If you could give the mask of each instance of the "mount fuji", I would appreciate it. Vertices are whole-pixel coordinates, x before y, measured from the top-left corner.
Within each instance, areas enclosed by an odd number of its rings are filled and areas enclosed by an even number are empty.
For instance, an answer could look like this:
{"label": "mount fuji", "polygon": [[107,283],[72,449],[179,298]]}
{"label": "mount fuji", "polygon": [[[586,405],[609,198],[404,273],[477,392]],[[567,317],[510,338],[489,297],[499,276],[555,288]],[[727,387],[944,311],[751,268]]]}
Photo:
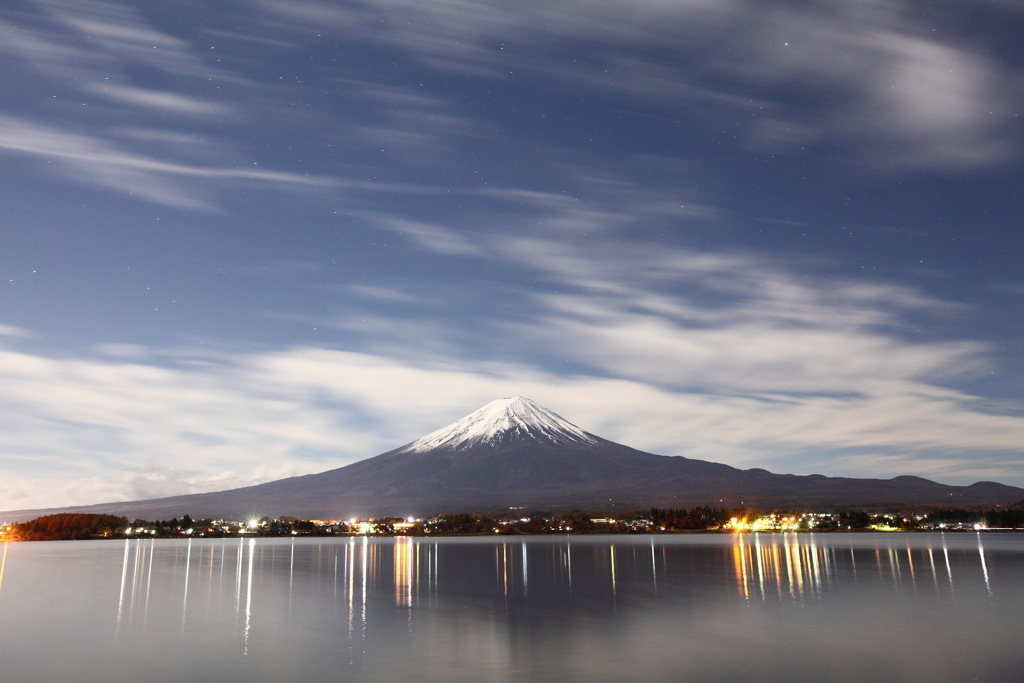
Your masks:
{"label": "mount fuji", "polygon": [[875,506],[890,504],[958,505],[980,503],[1010,503],[1024,499],[1024,489],[984,481],[968,486],[948,486],[910,475],[887,479],[862,479],[774,474],[762,469],[742,470],[713,462],[647,453],[595,436],[524,397],[498,399],[453,423],[394,450],[334,470],[218,492],[48,510],[26,510],[0,513],[0,518],[19,520],[56,512],[106,513],[149,519],[168,518],[186,513],[195,517],[244,518],[254,514],[329,519],[391,515],[418,516],[457,511],[497,511],[522,508],[554,510],[576,508],[595,510],[706,506],[735,507]]}

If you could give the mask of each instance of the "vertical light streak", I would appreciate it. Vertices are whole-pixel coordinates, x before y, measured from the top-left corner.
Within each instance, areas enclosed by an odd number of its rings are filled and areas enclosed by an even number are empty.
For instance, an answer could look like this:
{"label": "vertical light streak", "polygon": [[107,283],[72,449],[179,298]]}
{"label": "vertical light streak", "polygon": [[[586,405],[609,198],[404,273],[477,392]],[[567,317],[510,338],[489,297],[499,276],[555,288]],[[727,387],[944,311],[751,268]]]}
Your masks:
{"label": "vertical light streak", "polygon": [[654,593],[657,594],[658,585],[657,584],[656,557],[654,543],[652,538],[651,545],[652,567],[652,574],[654,590]]}
{"label": "vertical light streak", "polygon": [[502,568],[503,582],[504,596],[507,602],[508,592],[508,572],[507,549],[507,544],[502,544]]}
{"label": "vertical light streak", "polygon": [[527,547],[525,541],[522,544],[522,565],[523,585],[524,597],[528,595],[528,579],[527,556]]}
{"label": "vertical light streak", "polygon": [[[125,544],[120,591],[117,613],[117,627],[120,628],[122,616],[123,600],[125,590],[129,552],[129,547],[130,541],[126,538]],[[6,542],[5,544],[5,558],[6,556]]]}
{"label": "vertical light streak", "polygon": [[977,534],[978,542],[978,547],[985,584],[989,598],[993,597],[993,593],[990,585],[989,576],[987,569],[987,565],[980,532]]}
{"label": "vertical light streak", "polygon": [[412,587],[412,575],[414,567],[411,539],[407,538],[396,538],[393,549],[395,602],[396,606],[405,605],[411,607]]}
{"label": "vertical light streak", "polygon": [[190,537],[188,541],[186,558],[185,562],[186,566],[184,588],[182,618],[182,632],[184,632],[186,622],[187,602],[189,580],[190,562],[192,540]]}
{"label": "vertical light streak", "polygon": [[[795,562],[796,552],[793,542],[788,536],[784,536],[784,554],[786,561],[786,568],[789,590],[792,599],[796,599],[797,595],[797,584],[802,580],[799,573],[800,569],[799,566],[794,566]],[[800,585],[800,594],[802,597],[802,582]]]}
{"label": "vertical light streak", "polygon": [[929,545],[928,554],[931,570],[933,577],[933,582],[938,594],[938,589],[937,574],[934,561],[933,550]]}
{"label": "vertical light streak", "polygon": [[774,578],[776,583],[779,600],[780,598],[780,602],[783,596],[782,587],[782,560],[784,556],[784,550],[779,548],[777,541],[773,541],[772,554],[774,570]]}
{"label": "vertical light streak", "polygon": [[832,579],[834,574],[835,564],[835,549],[832,547],[823,547],[820,549],[822,560],[822,565],[827,587],[831,588],[832,584]]}
{"label": "vertical light streak", "polygon": [[783,539],[784,545],[782,549],[782,555],[786,562],[786,576],[791,597],[795,599],[795,582],[793,577],[791,559],[789,549],[789,540],[787,535],[783,535]]}
{"label": "vertical light streak", "polygon": [[888,551],[891,572],[895,589],[899,587],[899,580],[901,576],[901,569],[899,565],[899,557],[891,547]]}
{"label": "vertical light streak", "polygon": [[293,571],[294,567],[294,556],[295,542],[293,536],[290,546],[290,555],[289,578],[288,609],[290,615],[292,606]]}
{"label": "vertical light streak", "polygon": [[365,640],[367,623],[367,584],[368,540],[366,536],[363,537],[363,546],[361,554],[362,584],[361,611],[361,636]]}
{"label": "vertical light streak", "polygon": [[801,563],[799,541],[799,537],[792,533],[788,540],[787,550],[789,555],[789,563],[792,568],[793,578],[794,597],[802,597],[803,591],[803,577],[802,573],[803,567]]}
{"label": "vertical light streak", "polygon": [[[425,541],[422,544],[425,559],[421,565],[426,571],[425,583],[426,581],[428,604],[433,596],[432,585],[432,551],[433,543]],[[418,574],[422,572],[422,569],[418,568]],[[417,596],[419,591],[419,587],[417,587]]]}
{"label": "vertical light streak", "polygon": [[755,534],[754,538],[756,557],[756,567],[758,575],[760,594],[763,602],[766,601],[765,579],[764,552],[765,549],[761,547],[759,534]]}
{"label": "vertical light streak", "polygon": [[568,585],[571,593],[572,585],[572,575],[571,552],[571,543],[567,540],[566,547],[567,566],[568,574]]}
{"label": "vertical light streak", "polygon": [[219,594],[222,593],[224,570],[225,565],[226,547],[226,543],[221,545],[220,577]]}
{"label": "vertical light streak", "polygon": [[140,570],[140,556],[143,551],[142,542],[137,539],[135,544],[136,550],[133,565],[133,575],[130,598],[129,605],[129,623],[133,622],[134,607],[135,599],[138,587],[138,582]]}
{"label": "vertical light streak", "polygon": [[250,537],[249,542],[248,577],[247,584],[247,595],[245,611],[245,624],[243,634],[243,656],[247,656],[248,652],[248,644],[251,626],[252,587],[253,567],[253,563],[255,539]]}
{"label": "vertical light streak", "polygon": [[213,570],[217,545],[210,545],[210,556],[208,576],[207,611],[209,614],[210,605],[212,601],[212,582]]}
{"label": "vertical light streak", "polygon": [[151,585],[153,562],[155,551],[155,539],[150,539],[150,544],[148,556],[148,564],[146,590],[146,596],[144,606],[144,627],[148,622],[148,608],[151,589]]}
{"label": "vertical light streak", "polygon": [[948,578],[949,580],[951,594],[955,595],[954,582],[952,575],[951,567],[947,548],[945,539],[943,533],[943,549]]}
{"label": "vertical light streak", "polygon": [[737,583],[745,599],[749,601],[749,595],[746,571],[746,559],[745,548],[742,536],[737,533],[733,548],[734,569],[736,574]]}
{"label": "vertical light streak", "polygon": [[912,584],[916,589],[916,575],[912,557],[912,553],[911,549],[908,544],[907,550],[908,564],[912,580]]}
{"label": "vertical light streak", "polygon": [[611,579],[613,594],[613,599],[617,594],[616,566],[615,559],[615,545],[610,545],[610,557]]}
{"label": "vertical light streak", "polygon": [[3,576],[5,567],[8,548],[8,542],[4,541],[4,549],[2,559],[0,559],[0,590],[2,590]]}
{"label": "vertical light streak", "polygon": [[354,587],[355,567],[354,562],[355,542],[355,538],[350,538],[350,542],[346,548],[346,559],[345,568],[347,580],[348,606],[348,637],[350,649],[350,655],[352,650],[354,627]]}
{"label": "vertical light streak", "polygon": [[236,561],[236,628],[237,626],[237,620],[240,610],[240,594],[241,588],[242,566],[244,547],[244,539],[239,537],[239,543]]}
{"label": "vertical light streak", "polygon": [[813,534],[807,547],[808,567],[808,575],[812,583],[811,590],[812,594],[821,595],[821,575],[819,559],[819,549],[815,546]]}

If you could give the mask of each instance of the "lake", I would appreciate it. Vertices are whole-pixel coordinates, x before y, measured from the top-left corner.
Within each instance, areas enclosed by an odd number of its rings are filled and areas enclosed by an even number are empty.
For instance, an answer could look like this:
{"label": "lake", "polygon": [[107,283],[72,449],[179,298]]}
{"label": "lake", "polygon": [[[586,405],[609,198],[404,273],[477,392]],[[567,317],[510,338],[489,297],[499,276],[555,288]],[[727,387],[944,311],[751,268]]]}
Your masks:
{"label": "lake", "polygon": [[60,682],[508,681],[783,682],[1019,682],[1024,680],[1024,535],[991,533],[901,534],[900,533],[413,538],[256,538],[4,543],[0,563],[0,680],[5,683]]}

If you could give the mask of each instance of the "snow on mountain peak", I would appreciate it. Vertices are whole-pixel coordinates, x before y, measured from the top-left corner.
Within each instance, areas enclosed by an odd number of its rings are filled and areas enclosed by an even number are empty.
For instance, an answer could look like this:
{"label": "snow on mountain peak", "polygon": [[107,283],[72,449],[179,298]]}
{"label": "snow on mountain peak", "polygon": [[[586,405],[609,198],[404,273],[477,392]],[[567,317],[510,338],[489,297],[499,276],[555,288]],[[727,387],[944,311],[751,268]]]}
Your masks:
{"label": "snow on mountain peak", "polygon": [[423,452],[440,448],[456,450],[464,450],[477,445],[494,445],[532,441],[540,443],[563,445],[579,444],[594,445],[599,443],[598,439],[554,413],[521,396],[516,396],[492,401],[478,410],[451,424],[411,443],[401,450],[408,452]]}

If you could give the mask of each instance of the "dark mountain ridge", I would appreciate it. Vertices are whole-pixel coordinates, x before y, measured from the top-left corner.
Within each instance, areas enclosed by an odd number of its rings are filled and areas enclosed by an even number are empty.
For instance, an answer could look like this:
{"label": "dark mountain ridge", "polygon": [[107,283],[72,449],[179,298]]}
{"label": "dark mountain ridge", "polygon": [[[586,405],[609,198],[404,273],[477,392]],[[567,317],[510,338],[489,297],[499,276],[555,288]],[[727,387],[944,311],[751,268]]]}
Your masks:
{"label": "dark mountain ridge", "polygon": [[442,512],[461,511],[491,512],[523,507],[534,509],[635,509],[707,505],[730,507],[871,507],[889,505],[925,505],[1008,504],[1024,499],[1024,489],[983,481],[967,486],[949,486],[911,475],[879,480],[773,473],[758,468],[743,470],[719,463],[647,453],[594,436],[528,400],[516,397],[495,401],[455,423],[400,448],[334,470],[218,492],[46,510],[25,510],[0,513],[0,520],[17,521],[55,512],[89,512],[155,519],[182,515],[240,519],[255,515],[288,515],[318,519],[343,519],[392,515],[423,517]]}

